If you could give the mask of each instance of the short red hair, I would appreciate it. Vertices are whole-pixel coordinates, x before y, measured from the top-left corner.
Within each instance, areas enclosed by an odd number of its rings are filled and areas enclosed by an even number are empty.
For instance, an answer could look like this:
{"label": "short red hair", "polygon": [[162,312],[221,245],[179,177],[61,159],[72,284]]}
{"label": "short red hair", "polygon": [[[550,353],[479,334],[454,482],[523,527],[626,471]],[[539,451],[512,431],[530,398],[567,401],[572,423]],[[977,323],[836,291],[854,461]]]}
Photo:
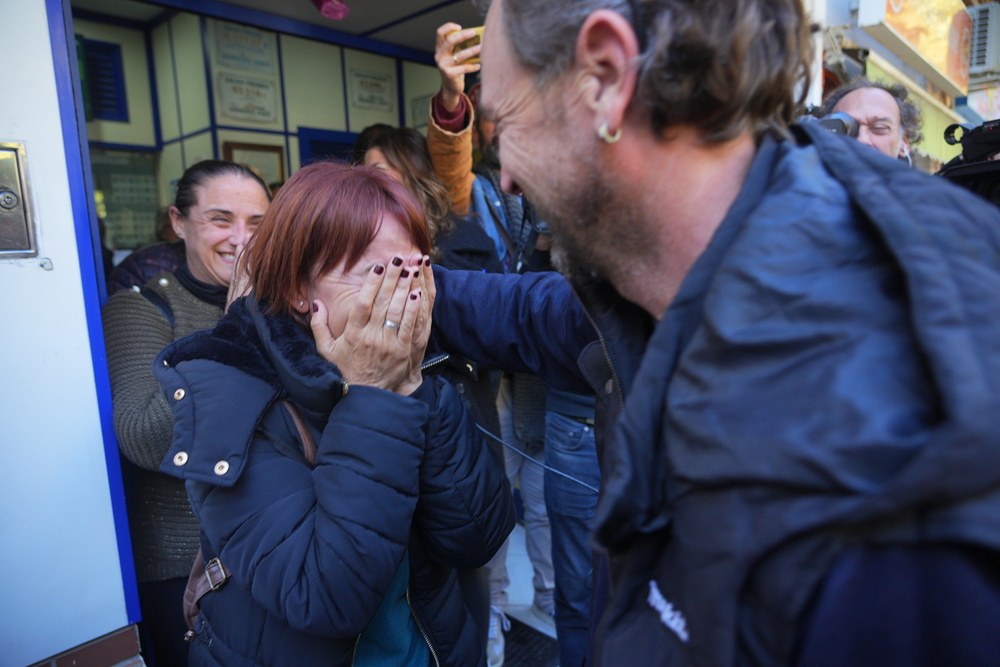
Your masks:
{"label": "short red hair", "polygon": [[420,204],[405,187],[377,169],[329,161],[310,163],[298,171],[281,187],[243,253],[243,259],[253,292],[269,314],[294,313],[294,305],[314,277],[332,270],[343,261],[347,271],[356,264],[377,233],[385,214],[393,215],[408,233],[414,246],[424,254],[429,254],[430,244],[428,229]]}

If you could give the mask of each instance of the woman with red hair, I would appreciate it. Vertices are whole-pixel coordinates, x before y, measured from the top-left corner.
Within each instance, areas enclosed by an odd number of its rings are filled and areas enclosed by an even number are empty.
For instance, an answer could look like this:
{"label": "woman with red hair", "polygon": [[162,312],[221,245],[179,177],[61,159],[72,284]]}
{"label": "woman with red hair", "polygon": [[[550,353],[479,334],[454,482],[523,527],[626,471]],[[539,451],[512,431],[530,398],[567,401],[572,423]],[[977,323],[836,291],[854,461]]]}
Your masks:
{"label": "woman with red hair", "polygon": [[175,441],[161,469],[186,480],[192,505],[201,523],[204,560],[218,558],[232,580],[204,596],[192,636],[191,665],[482,665],[485,645],[465,600],[459,571],[484,565],[503,542],[515,521],[509,488],[453,388],[438,377],[425,375],[433,296],[427,227],[420,205],[404,187],[374,169],[319,162],[299,170],[280,189],[243,258],[252,293],[235,301],[214,331],[200,333],[167,347],[156,363],[158,378],[175,411]]}

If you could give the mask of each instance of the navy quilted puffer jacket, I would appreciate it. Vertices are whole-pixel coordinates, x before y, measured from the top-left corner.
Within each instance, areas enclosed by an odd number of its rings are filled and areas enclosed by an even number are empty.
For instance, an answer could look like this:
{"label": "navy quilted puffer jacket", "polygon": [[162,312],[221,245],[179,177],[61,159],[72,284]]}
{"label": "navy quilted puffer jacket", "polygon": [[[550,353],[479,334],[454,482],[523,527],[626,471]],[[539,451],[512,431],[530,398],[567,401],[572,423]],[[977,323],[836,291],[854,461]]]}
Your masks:
{"label": "navy quilted puffer jacket", "polygon": [[[218,555],[233,575],[224,587],[203,597],[191,657],[196,665],[350,665],[357,640],[368,624],[405,555],[409,558],[410,576],[407,597],[418,628],[425,633],[434,663],[464,667],[484,663],[484,645],[464,600],[460,571],[482,566],[493,556],[513,527],[514,515],[509,485],[450,384],[431,376],[409,397],[370,387],[345,386],[336,368],[317,355],[311,335],[289,318],[262,316],[250,296],[234,304],[215,330],[194,334],[166,348],[155,363],[155,372],[175,413],[174,440],[160,470],[186,480],[189,496],[201,524],[205,559]],[[276,401],[285,397],[294,404],[309,426],[318,448],[314,467],[306,463],[297,430],[287,410]]]}

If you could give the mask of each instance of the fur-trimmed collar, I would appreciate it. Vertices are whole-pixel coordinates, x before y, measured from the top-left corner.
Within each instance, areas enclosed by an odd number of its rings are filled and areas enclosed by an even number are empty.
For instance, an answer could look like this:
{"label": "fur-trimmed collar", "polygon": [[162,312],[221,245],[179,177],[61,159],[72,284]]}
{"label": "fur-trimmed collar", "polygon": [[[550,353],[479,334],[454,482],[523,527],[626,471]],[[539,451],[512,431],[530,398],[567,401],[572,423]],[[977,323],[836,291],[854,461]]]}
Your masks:
{"label": "fur-trimmed collar", "polygon": [[264,315],[259,304],[250,296],[235,301],[213,330],[201,332],[180,340],[168,352],[166,360],[172,365],[195,359],[205,359],[229,366],[265,381],[276,389],[281,395],[290,394],[297,397],[298,389],[308,393],[324,386],[332,386],[342,381],[338,369],[318,354],[312,336],[294,319],[286,315]]}

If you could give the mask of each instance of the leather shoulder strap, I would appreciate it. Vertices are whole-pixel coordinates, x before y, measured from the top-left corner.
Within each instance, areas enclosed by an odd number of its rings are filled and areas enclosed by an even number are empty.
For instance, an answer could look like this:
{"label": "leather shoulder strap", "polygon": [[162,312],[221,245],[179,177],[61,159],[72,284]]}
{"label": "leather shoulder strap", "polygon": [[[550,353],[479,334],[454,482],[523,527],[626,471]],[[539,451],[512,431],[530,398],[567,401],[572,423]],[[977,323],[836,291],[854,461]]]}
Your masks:
{"label": "leather shoulder strap", "polygon": [[290,401],[282,398],[281,402],[288,411],[298,431],[300,439],[307,462],[311,465],[315,465],[316,451],[316,444],[309,429],[301,415]]}
{"label": "leather shoulder strap", "polygon": [[[190,641],[194,634],[195,623],[200,610],[200,599],[207,593],[222,587],[229,579],[231,572],[218,558],[211,559],[208,563],[204,562],[203,551],[199,549],[189,577],[183,600],[183,611],[189,630],[185,637]],[[291,402],[282,398],[281,402],[289,413],[298,431],[306,460],[311,465],[315,465],[316,445],[311,433],[301,415]]]}

